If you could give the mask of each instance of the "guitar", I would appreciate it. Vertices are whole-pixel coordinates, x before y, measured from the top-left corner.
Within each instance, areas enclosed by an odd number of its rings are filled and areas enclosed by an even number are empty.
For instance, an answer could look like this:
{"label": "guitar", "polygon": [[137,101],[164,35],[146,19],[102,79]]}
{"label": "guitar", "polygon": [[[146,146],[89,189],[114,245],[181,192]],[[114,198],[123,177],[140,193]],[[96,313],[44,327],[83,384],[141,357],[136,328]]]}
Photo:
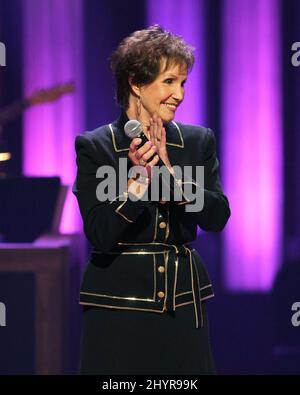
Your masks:
{"label": "guitar", "polygon": [[7,106],[0,111],[0,128],[7,122],[13,119],[26,109],[32,106],[36,105],[55,101],[65,94],[67,93],[71,93],[75,91],[75,86],[73,82],[63,84],[59,84],[47,89],[43,89],[36,91],[31,95],[25,99],[19,100]]}
{"label": "guitar", "polygon": [[75,91],[75,86],[73,82],[69,82],[71,83],[61,84],[63,85],[57,85],[51,88],[47,89],[42,89],[35,92],[30,96],[26,99],[30,104],[31,105],[35,105],[55,101],[66,93],[70,93]]}

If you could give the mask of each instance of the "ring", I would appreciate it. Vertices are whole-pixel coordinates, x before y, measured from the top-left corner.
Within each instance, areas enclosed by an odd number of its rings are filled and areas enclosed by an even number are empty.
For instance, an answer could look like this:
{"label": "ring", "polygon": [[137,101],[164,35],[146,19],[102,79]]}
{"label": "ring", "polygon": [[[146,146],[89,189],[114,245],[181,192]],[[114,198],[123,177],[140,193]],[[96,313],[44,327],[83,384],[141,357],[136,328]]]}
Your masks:
{"label": "ring", "polygon": [[144,166],[146,163],[142,158],[139,160],[139,164],[142,166]]}

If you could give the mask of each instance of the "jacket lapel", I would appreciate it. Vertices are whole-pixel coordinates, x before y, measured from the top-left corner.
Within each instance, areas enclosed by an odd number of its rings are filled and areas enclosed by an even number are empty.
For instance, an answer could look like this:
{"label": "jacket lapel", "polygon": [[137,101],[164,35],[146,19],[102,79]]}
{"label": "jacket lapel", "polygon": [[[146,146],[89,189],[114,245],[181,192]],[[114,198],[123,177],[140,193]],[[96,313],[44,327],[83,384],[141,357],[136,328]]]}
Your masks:
{"label": "jacket lapel", "polygon": [[[130,146],[131,140],[124,132],[124,127],[126,123],[129,119],[125,111],[122,111],[118,119],[109,125],[111,134],[113,149],[114,147],[115,152],[119,152],[128,151]],[[179,127],[174,121],[165,124],[167,145],[167,149],[171,164],[172,162],[178,162],[178,158],[176,158],[176,150],[184,148],[184,140],[181,131]]]}

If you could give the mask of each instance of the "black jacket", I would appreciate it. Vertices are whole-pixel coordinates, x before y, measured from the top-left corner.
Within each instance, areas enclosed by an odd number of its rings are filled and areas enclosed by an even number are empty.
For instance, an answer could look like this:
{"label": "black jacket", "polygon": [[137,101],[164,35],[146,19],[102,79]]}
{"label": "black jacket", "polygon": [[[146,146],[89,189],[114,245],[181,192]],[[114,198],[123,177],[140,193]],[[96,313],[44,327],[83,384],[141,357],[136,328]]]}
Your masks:
{"label": "black jacket", "polygon": [[80,300],[81,304],[123,309],[131,309],[162,313],[194,302],[196,326],[202,327],[201,301],[213,296],[212,287],[207,273],[198,253],[187,245],[197,237],[197,224],[204,230],[217,232],[223,229],[230,215],[230,211],[228,201],[222,190],[218,173],[219,164],[216,155],[215,137],[212,130],[197,126],[171,122],[165,125],[167,137],[167,147],[170,163],[181,167],[186,166],[204,166],[204,208],[198,212],[186,212],[186,205],[193,204],[184,198],[179,202],[169,202],[163,205],[155,201],[133,201],[130,195],[117,190],[114,199],[99,201],[96,195],[97,186],[106,177],[96,178],[98,167],[109,165],[115,168],[118,177],[120,172],[118,158],[125,158],[129,170],[130,162],[127,156],[131,140],[124,134],[124,126],[128,119],[126,113],[122,112],[119,118],[111,124],[102,126],[90,132],[77,136],[75,143],[78,169],[73,191],[77,198],[84,225],[85,234],[94,248],[90,255],[81,287]]}

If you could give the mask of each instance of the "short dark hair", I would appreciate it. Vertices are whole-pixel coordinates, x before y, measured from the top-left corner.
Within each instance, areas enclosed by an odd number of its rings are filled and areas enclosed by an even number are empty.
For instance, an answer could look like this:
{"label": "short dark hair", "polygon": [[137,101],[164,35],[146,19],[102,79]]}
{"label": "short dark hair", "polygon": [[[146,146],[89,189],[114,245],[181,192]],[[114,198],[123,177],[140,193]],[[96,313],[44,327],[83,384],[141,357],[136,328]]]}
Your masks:
{"label": "short dark hair", "polygon": [[110,64],[116,83],[116,93],[115,97],[118,104],[126,110],[128,110],[131,88],[127,78],[132,77],[132,83],[142,86],[153,82],[159,74],[162,60],[166,60],[165,70],[167,70],[171,64],[178,64],[186,67],[188,72],[192,69],[195,60],[193,52],[194,48],[187,44],[182,37],[169,32],[159,25],[156,24],[145,29],[133,32],[131,35],[122,40],[117,48],[112,54],[110,58]]}

